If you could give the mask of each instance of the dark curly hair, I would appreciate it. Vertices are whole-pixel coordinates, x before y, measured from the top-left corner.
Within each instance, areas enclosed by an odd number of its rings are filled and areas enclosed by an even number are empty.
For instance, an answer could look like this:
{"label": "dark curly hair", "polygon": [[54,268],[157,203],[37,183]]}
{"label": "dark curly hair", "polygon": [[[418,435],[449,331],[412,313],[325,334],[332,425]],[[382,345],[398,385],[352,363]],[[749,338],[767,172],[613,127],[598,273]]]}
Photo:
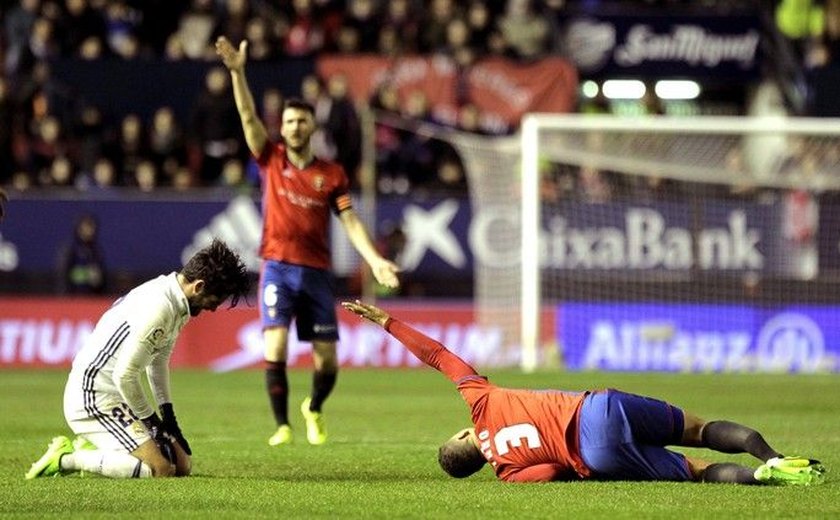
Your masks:
{"label": "dark curly hair", "polygon": [[222,241],[215,238],[212,243],[194,254],[180,272],[189,282],[200,279],[205,281],[205,289],[208,294],[216,295],[224,299],[230,298],[230,307],[235,307],[241,298],[247,296],[251,287],[251,277],[239,255],[233,251]]}

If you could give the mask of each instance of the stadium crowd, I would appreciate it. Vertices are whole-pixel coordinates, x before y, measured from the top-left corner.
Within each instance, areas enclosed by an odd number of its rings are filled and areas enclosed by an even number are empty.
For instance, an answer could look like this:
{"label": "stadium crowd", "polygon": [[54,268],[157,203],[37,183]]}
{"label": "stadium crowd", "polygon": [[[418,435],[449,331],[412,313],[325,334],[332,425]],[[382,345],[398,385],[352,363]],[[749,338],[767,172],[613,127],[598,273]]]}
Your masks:
{"label": "stadium crowd", "polygon": [[[209,68],[203,92],[191,102],[190,118],[179,118],[171,106],[160,106],[149,119],[136,114],[111,114],[94,100],[80,98],[52,70],[53,60],[74,59],[87,61],[144,60],[214,62],[213,43],[220,34],[234,41],[248,38],[250,61],[311,57],[324,53],[373,53],[384,56],[445,53],[463,67],[486,55],[500,55],[516,60],[533,60],[558,51],[556,19],[561,11],[572,6],[584,8],[602,3],[594,0],[473,0],[463,3],[450,0],[297,0],[278,2],[263,0],[21,0],[0,6],[0,63],[0,183],[18,191],[36,187],[66,186],[89,191],[106,191],[126,185],[146,192],[165,186],[183,190],[198,186],[223,186],[247,192],[254,188],[256,172],[238,127],[228,79],[221,69]],[[463,192],[466,184],[462,163],[449,145],[398,127],[379,125],[376,134],[381,191],[403,193],[418,185]],[[319,154],[342,162],[353,180],[362,156],[358,107],[348,98],[345,78],[309,76],[300,85],[300,95],[315,106],[322,128],[314,143]],[[410,121],[433,122],[426,100],[418,93],[401,102],[387,84],[370,99],[370,107]],[[464,103],[455,126],[460,130],[482,133],[505,133],[513,129],[481,127],[481,115],[473,104]],[[259,101],[261,116],[275,133],[284,97],[278,89],[268,89]],[[714,1],[637,0],[638,5],[727,5],[732,3]]]}

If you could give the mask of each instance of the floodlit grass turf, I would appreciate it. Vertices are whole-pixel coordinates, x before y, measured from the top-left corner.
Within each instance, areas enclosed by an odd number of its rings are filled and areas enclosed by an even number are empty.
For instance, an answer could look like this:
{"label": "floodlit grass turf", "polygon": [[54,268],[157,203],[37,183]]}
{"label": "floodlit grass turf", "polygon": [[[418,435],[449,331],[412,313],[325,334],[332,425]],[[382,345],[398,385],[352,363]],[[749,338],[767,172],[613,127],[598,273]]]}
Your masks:
{"label": "floodlit grass turf", "polygon": [[[2,371],[0,402],[0,516],[42,518],[164,517],[169,518],[502,518],[506,519],[563,517],[580,518],[825,518],[840,515],[840,376],[591,374],[491,372],[491,381],[513,387],[580,389],[610,386],[663,398],[705,417],[733,419],[757,427],[780,451],[820,458],[830,470],[826,484],[808,489],[674,483],[586,482],[512,485],[496,481],[489,468],[466,480],[451,480],[437,468],[436,446],[468,421],[467,409],[449,382],[431,369],[390,371],[343,370],[335,392],[325,409],[330,436],[328,445],[313,448],[306,443],[297,407],[309,388],[309,371],[291,371],[291,407],[296,444],[272,449],[265,443],[272,430],[261,371],[221,374],[193,371],[173,371],[173,391],[180,423],[194,449],[194,477],[168,480],[113,480],[101,478],[60,477],[25,481],[23,475],[54,435],[70,433],[63,421],[61,403],[65,372]],[[732,460],[755,466],[751,457],[690,450],[691,454],[717,461]]]}

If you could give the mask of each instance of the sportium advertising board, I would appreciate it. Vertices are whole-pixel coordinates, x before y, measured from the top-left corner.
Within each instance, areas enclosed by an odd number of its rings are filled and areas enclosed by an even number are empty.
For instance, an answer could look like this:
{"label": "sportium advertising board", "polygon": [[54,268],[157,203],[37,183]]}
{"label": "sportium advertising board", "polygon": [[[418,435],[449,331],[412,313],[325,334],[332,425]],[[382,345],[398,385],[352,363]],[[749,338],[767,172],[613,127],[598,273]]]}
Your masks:
{"label": "sportium advertising board", "polygon": [[557,328],[562,357],[567,368],[573,370],[698,372],[786,372],[807,373],[840,371],[840,306],[804,306],[760,307],[740,306],[614,303],[564,303],[557,308]]}

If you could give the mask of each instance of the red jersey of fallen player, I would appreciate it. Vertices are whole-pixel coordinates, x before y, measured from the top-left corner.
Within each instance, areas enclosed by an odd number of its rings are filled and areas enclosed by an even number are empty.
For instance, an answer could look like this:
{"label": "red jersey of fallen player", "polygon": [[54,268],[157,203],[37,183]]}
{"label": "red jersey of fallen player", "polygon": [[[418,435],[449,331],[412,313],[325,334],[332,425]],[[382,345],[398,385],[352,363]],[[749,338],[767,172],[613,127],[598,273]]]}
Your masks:
{"label": "red jersey of fallen player", "polygon": [[331,266],[328,239],[330,210],[337,214],[351,207],[352,203],[349,193],[349,182],[343,169],[339,164],[315,158],[309,165],[302,169],[295,167],[287,158],[285,146],[268,142],[257,160],[262,181],[262,199],[263,225],[260,255],[263,259],[276,260],[316,268],[327,269]]}
{"label": "red jersey of fallen player", "polygon": [[471,409],[472,419],[482,452],[501,480],[513,482],[534,482],[583,478],[591,475],[580,455],[578,430],[579,412],[586,393],[553,391],[515,390],[497,387],[476,373],[474,369],[439,343],[398,320],[389,319],[384,328],[402,343],[416,356],[427,364],[440,371],[457,384],[459,391]]}

